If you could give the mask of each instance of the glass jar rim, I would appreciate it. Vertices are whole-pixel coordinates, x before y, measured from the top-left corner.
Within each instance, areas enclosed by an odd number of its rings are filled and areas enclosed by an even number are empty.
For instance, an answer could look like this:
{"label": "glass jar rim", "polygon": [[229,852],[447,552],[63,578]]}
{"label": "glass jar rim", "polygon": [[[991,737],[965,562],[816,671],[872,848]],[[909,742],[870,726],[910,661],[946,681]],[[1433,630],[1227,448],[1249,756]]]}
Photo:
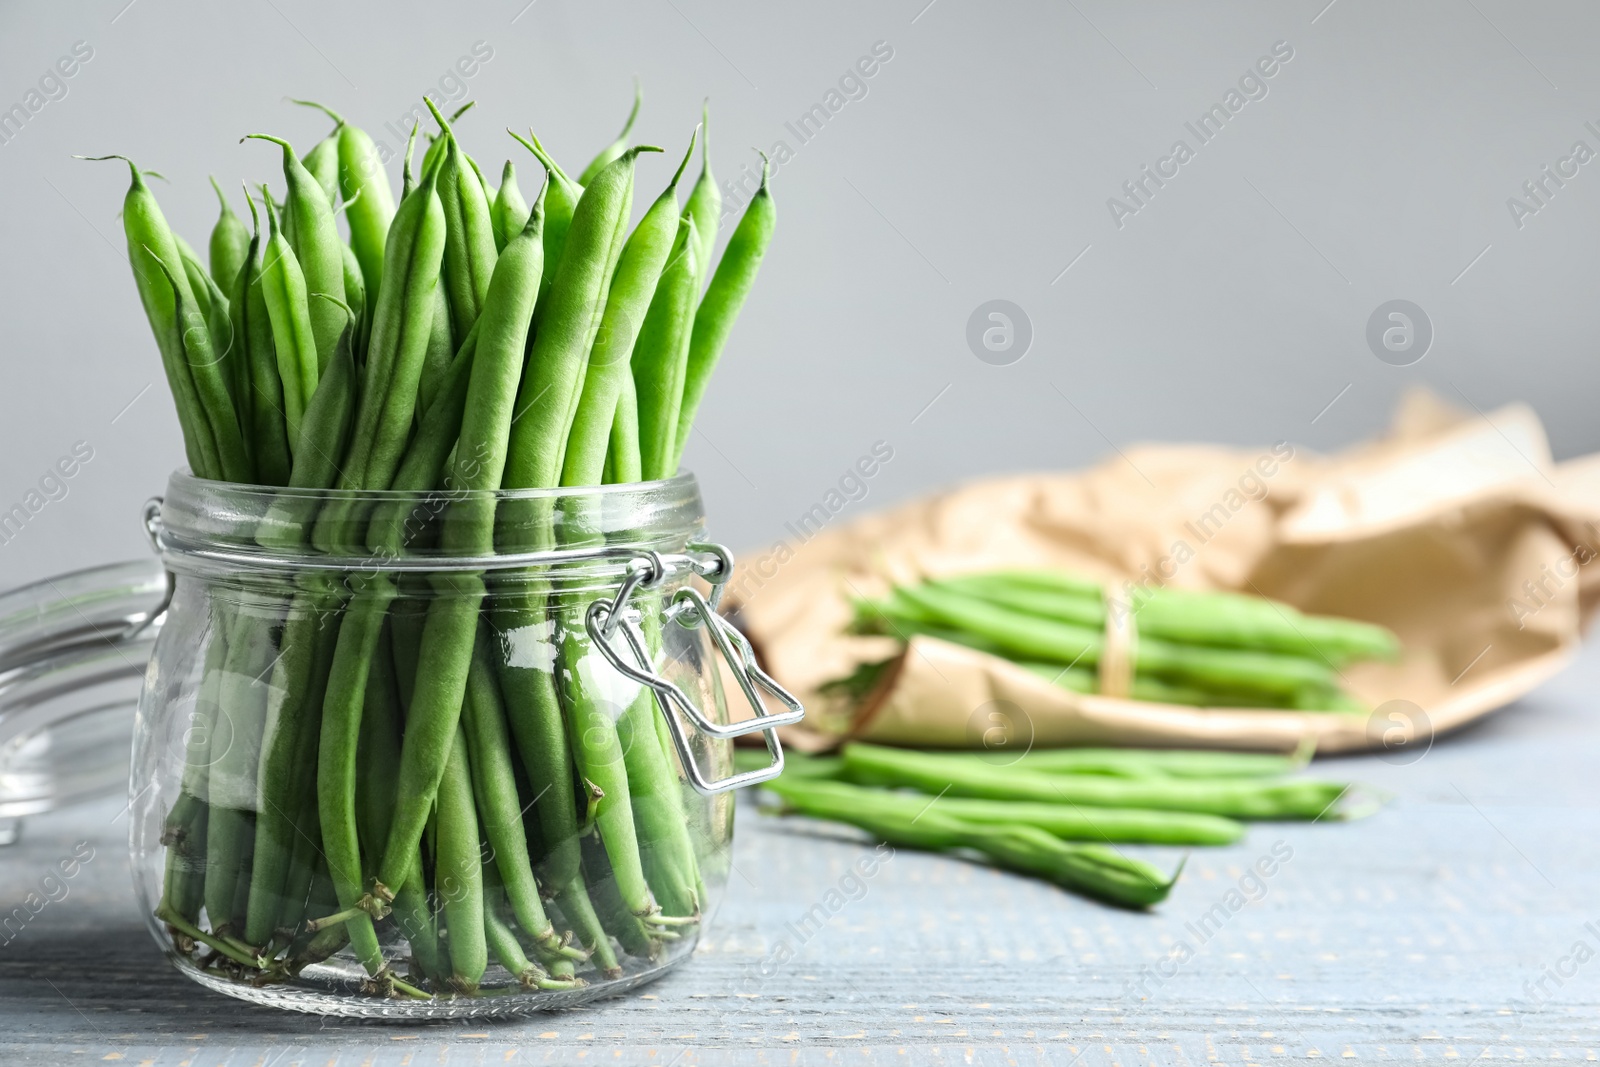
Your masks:
{"label": "glass jar rim", "polygon": [[[306,570],[359,574],[560,568],[563,573],[620,573],[630,559],[653,553],[680,552],[703,531],[704,515],[697,479],[687,470],[670,479],[596,486],[501,490],[379,491],[277,487],[209,480],[181,469],[171,474],[166,497],[152,500],[146,510],[146,530],[170,569],[203,573],[292,572]],[[359,517],[342,530],[360,530],[383,515],[393,530],[405,529],[408,539],[400,550],[371,548],[360,533],[356,544],[328,545],[321,523],[326,514]],[[478,521],[493,516],[495,543],[474,553],[437,547],[425,533],[437,534],[462,516]]]}

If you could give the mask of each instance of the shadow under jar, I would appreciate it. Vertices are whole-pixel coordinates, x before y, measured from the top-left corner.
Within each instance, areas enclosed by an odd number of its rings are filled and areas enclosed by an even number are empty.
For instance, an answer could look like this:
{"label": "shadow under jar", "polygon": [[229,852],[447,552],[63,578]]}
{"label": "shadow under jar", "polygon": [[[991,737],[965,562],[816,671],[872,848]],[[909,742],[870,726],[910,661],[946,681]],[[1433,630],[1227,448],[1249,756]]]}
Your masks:
{"label": "shadow under jar", "polygon": [[[714,611],[733,564],[724,549],[700,542],[704,513],[694,477],[596,488],[431,494],[318,492],[216,483],[177,473],[145,519],[174,584],[140,702],[131,779],[134,881],[155,936],[180,969],[209,988],[251,1001],[315,1013],[406,1018],[516,1013],[565,1006],[639,985],[689,957],[727,882],[733,818],[730,789],[774,776],[783,764],[773,727],[800,719],[800,706],[756,666],[747,642]],[[774,764],[764,771],[732,774],[731,737],[762,732]],[[730,724],[722,677],[734,680],[757,717]],[[767,715],[761,691],[785,706]]]}

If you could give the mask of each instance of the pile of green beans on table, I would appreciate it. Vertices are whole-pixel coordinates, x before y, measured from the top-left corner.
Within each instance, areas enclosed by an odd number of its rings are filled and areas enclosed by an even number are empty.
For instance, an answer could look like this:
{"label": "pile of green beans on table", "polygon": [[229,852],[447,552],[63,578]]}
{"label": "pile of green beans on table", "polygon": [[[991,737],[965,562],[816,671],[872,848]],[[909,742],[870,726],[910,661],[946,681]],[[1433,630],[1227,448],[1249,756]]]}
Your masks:
{"label": "pile of green beans on table", "polygon": [[[1399,654],[1399,640],[1385,627],[1349,619],[1307,614],[1265,597],[1144,587],[1121,599],[1107,598],[1101,584],[1061,571],[1015,570],[936,578],[894,587],[883,599],[857,598],[852,631],[908,639],[915,634],[932,636],[1008,659],[1062,688],[1089,694],[1099,690],[1098,666],[1105,646],[1107,610],[1128,612],[1133,631],[1131,699],[1192,706],[1366,712],[1371,710],[1343,688],[1341,673],[1348,664],[1363,660],[1394,660]],[[832,684],[834,689],[861,698],[871,691],[888,664],[875,662]]]}
{"label": "pile of green beans on table", "polygon": [[[851,742],[836,757],[787,754],[784,774],[762,786],[782,801],[776,811],[849,824],[900,848],[971,853],[1000,868],[1032,875],[1088,897],[1122,907],[1143,908],[1164,901],[1178,877],[1119,851],[1120,844],[1227,845],[1245,835],[1243,820],[1323,820],[1356,818],[1371,812],[1374,797],[1357,798],[1346,783],[1287,776],[1305,766],[1310,749],[1291,755],[1174,750],[1100,749],[1033,750],[1019,757],[993,752],[928,752]],[[763,753],[740,750],[737,763],[758,767]]]}
{"label": "pile of green beans on table", "polygon": [[[174,396],[191,473],[204,479],[297,489],[449,493],[436,551],[470,557],[551,547],[505,539],[538,523],[477,491],[598,485],[673,477],[700,402],[771,239],[776,215],[765,175],[711,271],[721,209],[701,121],[665,189],[629,233],[637,160],[657,147],[628,145],[632,122],[572,180],[531,132],[511,137],[530,152],[545,180],[530,206],[509,160],[495,188],[430,100],[438,130],[415,172],[416,126],[410,133],[398,206],[367,134],[322,105],[334,129],[301,158],[285,139],[249,134],[280,152],[284,190],[245,185],[251,228],[222,200],[206,263],[168,225],[138,165],[133,173],[123,212],[130,264]],[[518,669],[497,654],[509,630],[563,610],[534,582],[502,594],[471,573],[419,593],[379,567],[341,578],[302,578],[273,619],[213,595],[200,699],[259,740],[259,761],[236,765],[250,746],[236,743],[213,764],[193,730],[179,797],[165,816],[166,878],[157,914],[182,950],[214,972],[257,984],[291,979],[343,949],[367,970],[369,992],[389,996],[472,995],[492,956],[525,988],[572,989],[586,963],[605,978],[622,974],[622,955],[653,959],[700,919],[705,893],[677,772],[647,689],[618,717],[576,669]],[[340,494],[309,515],[306,495],[285,491],[255,536],[264,546],[381,561],[407,552],[413,532],[402,519]],[[253,801],[231,807],[208,799],[208,774],[252,782]],[[683,208],[676,192],[699,142],[703,168]],[[561,640],[563,656],[590,654],[579,618]],[[384,950],[397,932],[410,946],[404,975]]]}

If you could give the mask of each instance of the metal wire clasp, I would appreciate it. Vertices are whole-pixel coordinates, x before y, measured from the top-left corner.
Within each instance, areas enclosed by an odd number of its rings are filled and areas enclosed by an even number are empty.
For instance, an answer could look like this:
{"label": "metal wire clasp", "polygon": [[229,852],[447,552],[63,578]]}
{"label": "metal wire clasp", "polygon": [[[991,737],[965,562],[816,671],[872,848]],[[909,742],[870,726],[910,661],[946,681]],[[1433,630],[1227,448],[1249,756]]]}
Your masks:
{"label": "metal wire clasp", "polygon": [[[586,612],[585,625],[590,637],[613,667],[628,678],[651,689],[692,786],[703,795],[710,795],[776,778],[785,763],[775,727],[799,723],[805,712],[799,701],[759,667],[747,638],[717,612],[721,593],[733,570],[733,556],[721,544],[691,543],[685,556],[666,556],[651,552],[630,561],[628,573],[614,598],[595,600]],[[680,687],[653,671],[650,651],[639,625],[640,613],[627,602],[635,592],[660,586],[669,576],[687,571],[700,575],[712,586],[709,599],[690,586],[678,590],[663,612],[663,619],[691,629],[705,625],[717,650],[734,675],[755,717],[728,726],[714,722],[703,713]],[[699,766],[677,712],[688,718],[698,732],[721,741],[760,732],[772,758],[770,766],[713,780],[707,778]],[[784,711],[769,714],[760,694],[762,690],[786,707]],[[612,642],[619,629],[632,656],[624,656]]]}

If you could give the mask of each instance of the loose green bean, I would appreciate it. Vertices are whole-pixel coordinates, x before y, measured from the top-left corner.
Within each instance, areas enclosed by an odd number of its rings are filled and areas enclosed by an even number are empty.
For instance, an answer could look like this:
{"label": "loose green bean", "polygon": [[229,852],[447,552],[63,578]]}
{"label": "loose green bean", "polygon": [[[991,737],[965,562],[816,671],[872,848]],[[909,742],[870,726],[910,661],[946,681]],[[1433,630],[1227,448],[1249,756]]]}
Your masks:
{"label": "loose green bean", "polygon": [[[1201,813],[1081,806],[1076,804],[984,799],[946,795],[936,800],[938,810],[969,822],[990,826],[1032,826],[1066,840],[1183,845],[1226,845],[1243,837],[1246,827],[1233,819]],[[802,814],[820,813],[823,818],[840,803],[852,803],[864,809],[914,820],[930,807],[929,796],[876,789],[816,778],[791,778],[786,774],[764,785]]]}
{"label": "loose green bean", "polygon": [[1342,783],[1302,779],[1280,781],[1168,779],[1127,779],[1101,776],[1045,774],[989,765],[980,756],[906,751],[853,742],[845,747],[846,776],[857,784],[903,786],[930,793],[982,798],[1203,813],[1241,819],[1314,819],[1343,817],[1335,806],[1350,788]]}

